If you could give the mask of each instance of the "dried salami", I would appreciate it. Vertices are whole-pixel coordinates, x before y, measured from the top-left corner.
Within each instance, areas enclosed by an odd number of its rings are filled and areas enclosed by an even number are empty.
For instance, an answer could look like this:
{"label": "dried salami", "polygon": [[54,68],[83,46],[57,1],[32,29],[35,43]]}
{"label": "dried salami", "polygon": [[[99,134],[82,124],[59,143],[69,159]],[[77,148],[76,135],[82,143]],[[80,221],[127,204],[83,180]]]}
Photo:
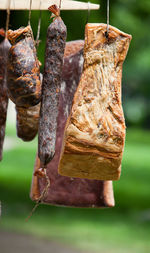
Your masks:
{"label": "dried salami", "polygon": [[0,29],[0,37],[1,41],[0,46],[0,160],[2,160],[3,145],[4,141],[5,133],[5,129],[7,113],[8,102],[7,89],[6,85],[7,81],[7,68],[8,52],[11,45],[10,44],[8,40],[4,37],[5,35],[5,33],[3,29]]}
{"label": "dried salami", "polygon": [[47,35],[44,70],[42,88],[42,97],[40,114],[39,127],[38,153],[42,166],[45,166],[53,157],[55,153],[56,132],[57,126],[58,105],[62,71],[64,51],[65,47],[66,37],[67,32],[66,27],[60,16],[57,16],[48,28]]}
{"label": "dried salami", "polygon": [[33,35],[31,27],[27,26],[28,27],[18,29],[14,31],[10,30],[8,32],[8,38],[12,45],[12,46],[9,52],[8,71],[8,93],[10,98],[17,106],[30,107],[35,105],[39,103],[41,99],[41,92],[40,69],[40,63],[37,58],[36,53],[36,49],[34,43]]}

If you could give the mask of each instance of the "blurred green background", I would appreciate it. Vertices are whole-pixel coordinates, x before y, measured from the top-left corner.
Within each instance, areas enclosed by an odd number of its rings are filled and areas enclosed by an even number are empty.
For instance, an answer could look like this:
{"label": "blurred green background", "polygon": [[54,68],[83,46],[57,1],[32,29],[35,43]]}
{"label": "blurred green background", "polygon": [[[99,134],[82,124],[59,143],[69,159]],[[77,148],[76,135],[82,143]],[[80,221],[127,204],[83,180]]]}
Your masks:
{"label": "blurred green background", "polygon": [[[125,114],[127,127],[127,134],[126,143],[122,167],[122,173],[120,181],[114,183],[114,188],[116,204],[115,208],[105,210],[77,209],[46,206],[40,206],[27,224],[24,220],[34,205],[29,198],[29,193],[37,145],[37,139],[29,143],[24,143],[16,138],[15,127],[15,123],[12,123],[12,119],[8,119],[7,128],[7,142],[12,144],[9,148],[5,147],[4,158],[0,165],[0,198],[2,202],[2,217],[0,227],[6,230],[22,232],[35,235],[43,238],[54,239],[72,246],[78,249],[82,249],[87,252],[132,253],[150,253],[150,135],[150,31],[150,0],[115,0],[110,2],[110,24],[133,36],[127,57],[123,67],[123,106]],[[84,39],[84,29],[87,18],[87,11],[62,11],[62,17],[68,29],[68,36],[67,40]],[[50,16],[48,11],[42,11],[42,18],[41,33],[40,37],[41,41],[38,51],[38,55],[41,62],[44,63],[44,57],[46,34],[47,27],[50,22]],[[15,29],[28,24],[28,12],[18,11],[11,11],[10,28]],[[102,1],[94,0],[90,2],[101,4],[101,10],[90,12],[89,22],[106,23],[106,0]],[[39,15],[39,11],[32,11],[31,23],[36,38],[37,27]],[[1,11],[0,13],[1,27],[5,27],[6,13]]]}

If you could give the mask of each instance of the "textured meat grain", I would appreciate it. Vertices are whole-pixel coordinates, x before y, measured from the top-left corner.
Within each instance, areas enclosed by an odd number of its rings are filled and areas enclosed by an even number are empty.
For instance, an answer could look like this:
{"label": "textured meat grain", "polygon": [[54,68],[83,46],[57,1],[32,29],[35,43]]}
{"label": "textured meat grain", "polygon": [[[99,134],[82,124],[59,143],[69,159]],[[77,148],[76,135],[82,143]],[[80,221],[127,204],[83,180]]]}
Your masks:
{"label": "textured meat grain", "polygon": [[66,32],[66,27],[60,17],[57,17],[48,28],[47,35],[46,49],[45,56],[45,62],[43,78],[42,89],[42,97],[40,114],[39,129],[38,152],[39,157],[44,167],[53,157],[55,153],[56,132],[57,128],[58,105],[62,71],[64,51],[65,47],[66,36],[67,30]]}
{"label": "textured meat grain", "polygon": [[87,24],[85,32],[84,64],[84,68],[79,85],[75,94],[71,113],[67,123],[64,141],[64,148],[59,167],[59,172],[61,175],[75,177],[103,180],[115,180],[119,179],[120,173],[120,168],[124,146],[125,136],[125,125],[121,102],[121,88],[122,66],[127,53],[131,37],[130,35],[126,34],[111,26],[109,26],[109,35],[107,39],[105,35],[107,25],[103,24]]}

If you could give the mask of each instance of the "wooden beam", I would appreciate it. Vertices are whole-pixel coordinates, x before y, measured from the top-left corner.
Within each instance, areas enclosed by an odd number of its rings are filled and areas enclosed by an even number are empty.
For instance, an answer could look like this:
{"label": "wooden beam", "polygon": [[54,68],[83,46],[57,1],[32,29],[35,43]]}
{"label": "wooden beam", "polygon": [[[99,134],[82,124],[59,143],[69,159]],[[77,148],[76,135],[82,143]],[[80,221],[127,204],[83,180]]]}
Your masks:
{"label": "wooden beam", "polygon": [[[62,0],[61,10],[86,10],[90,9],[91,10],[95,10],[100,8],[100,5],[96,4],[82,2],[69,0]],[[40,6],[40,0],[32,0],[32,5],[31,9],[34,10],[39,10],[39,9],[43,10],[47,10],[50,5],[55,4],[59,6],[59,0],[41,0],[41,9]],[[30,0],[11,0],[10,9],[11,10],[29,10],[30,2]],[[1,10],[5,10],[8,8],[8,4],[9,0],[0,0],[0,8]]]}

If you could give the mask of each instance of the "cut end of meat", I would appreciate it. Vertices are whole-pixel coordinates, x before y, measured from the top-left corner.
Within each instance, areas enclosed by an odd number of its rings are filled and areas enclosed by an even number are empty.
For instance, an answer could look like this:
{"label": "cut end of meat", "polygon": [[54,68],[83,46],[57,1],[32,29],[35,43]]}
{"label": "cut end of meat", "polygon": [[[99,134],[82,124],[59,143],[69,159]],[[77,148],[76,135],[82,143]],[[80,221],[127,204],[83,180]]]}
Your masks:
{"label": "cut end of meat", "polygon": [[54,157],[55,153],[54,149],[53,151],[46,152],[48,151],[44,149],[46,148],[43,148],[41,153],[39,150],[39,157],[41,157],[41,164],[43,165],[40,165],[44,168]]}
{"label": "cut end of meat", "polygon": [[63,176],[70,176],[77,178],[82,178],[100,180],[111,180],[116,181],[114,180],[119,180],[120,176],[120,172],[121,168],[119,167],[121,162],[121,158],[120,160],[113,161],[113,159],[105,159],[107,158],[98,156],[86,155],[80,154],[82,155],[76,154],[68,154],[64,153],[63,156],[59,165],[59,174]]}

